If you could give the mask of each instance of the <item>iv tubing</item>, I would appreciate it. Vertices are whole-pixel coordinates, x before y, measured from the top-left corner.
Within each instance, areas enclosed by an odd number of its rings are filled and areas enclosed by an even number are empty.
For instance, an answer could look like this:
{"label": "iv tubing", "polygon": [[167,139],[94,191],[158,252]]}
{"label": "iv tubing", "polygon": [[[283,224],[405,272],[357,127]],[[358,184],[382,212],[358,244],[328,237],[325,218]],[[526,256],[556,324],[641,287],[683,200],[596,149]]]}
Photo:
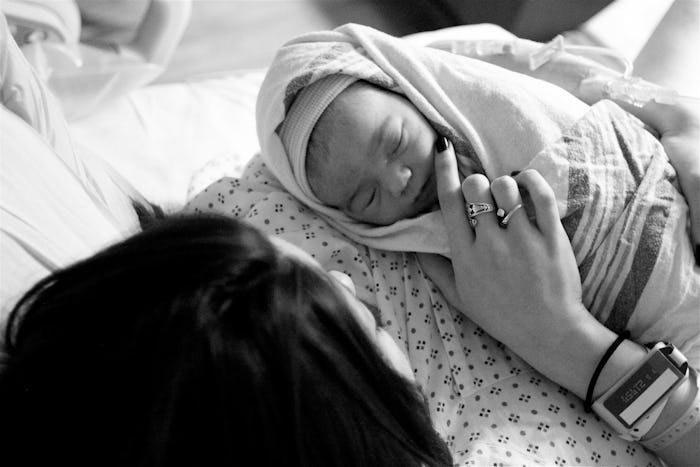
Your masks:
{"label": "iv tubing", "polygon": [[619,62],[622,66],[623,70],[622,72],[624,77],[628,77],[631,76],[633,69],[632,63],[625,57],[613,50],[608,48],[596,46],[572,45],[565,45],[563,50],[581,54],[596,54],[609,57]]}
{"label": "iv tubing", "polygon": [[[610,98],[621,100],[640,107],[653,100],[659,103],[673,104],[679,101],[700,103],[700,97],[682,95],[673,90],[665,88],[632,76],[633,66],[629,60],[614,50],[599,46],[571,45],[564,44],[564,37],[560,35],[529,54],[530,69],[534,70],[548,62],[559,52],[564,51],[579,55],[596,55],[609,57],[620,63],[622,70],[619,78],[609,79],[590,77],[581,81],[580,86],[597,81],[603,88],[604,95]],[[471,56],[514,54],[517,49],[517,38],[512,40],[444,41],[439,41],[431,45],[446,48],[451,52]]]}

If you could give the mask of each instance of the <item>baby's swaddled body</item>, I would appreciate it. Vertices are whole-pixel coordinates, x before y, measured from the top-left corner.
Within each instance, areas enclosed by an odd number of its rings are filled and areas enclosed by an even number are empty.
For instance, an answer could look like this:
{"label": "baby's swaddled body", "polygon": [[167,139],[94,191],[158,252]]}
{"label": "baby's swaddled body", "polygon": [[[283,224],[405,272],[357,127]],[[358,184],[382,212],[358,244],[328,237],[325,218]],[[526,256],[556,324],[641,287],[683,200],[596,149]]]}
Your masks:
{"label": "baby's swaddled body", "polygon": [[634,117],[610,101],[601,101],[590,108],[586,115],[533,158],[528,166],[541,172],[553,187],[562,212],[562,222],[572,244],[581,276],[584,305],[605,325],[618,333],[627,329],[638,342],[671,341],[681,349],[696,368],[700,362],[700,268],[696,265],[689,233],[688,206],[678,187],[676,174],[658,140]]}

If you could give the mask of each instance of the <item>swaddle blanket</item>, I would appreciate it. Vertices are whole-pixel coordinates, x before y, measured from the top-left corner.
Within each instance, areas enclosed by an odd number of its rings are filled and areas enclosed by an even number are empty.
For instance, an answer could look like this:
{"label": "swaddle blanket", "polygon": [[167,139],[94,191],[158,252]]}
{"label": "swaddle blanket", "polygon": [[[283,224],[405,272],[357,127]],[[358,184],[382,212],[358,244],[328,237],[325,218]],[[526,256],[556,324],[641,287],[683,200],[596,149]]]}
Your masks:
{"label": "swaddle blanket", "polygon": [[700,363],[700,269],[695,263],[688,227],[688,207],[678,188],[675,172],[658,140],[644,128],[641,122],[610,101],[602,101],[592,106],[586,115],[563,134],[561,138],[536,155],[528,165],[543,174],[554,190],[563,216],[562,222],[573,247],[581,277],[584,304],[599,320],[618,333],[627,329],[638,342],[671,341],[683,351],[696,368]]}
{"label": "swaddle blanket", "polygon": [[294,168],[304,167],[287,153],[278,135],[279,127],[298,92],[306,86],[329,75],[346,74],[405,95],[441,134],[448,136],[459,153],[469,158],[491,178],[521,168],[548,143],[560,138],[562,130],[577,121],[587,110],[587,106],[559,87],[489,64],[435,49],[420,47],[364,26],[349,24],[335,30],[308,34],[286,44],[277,54],[261,87],[256,108],[257,126],[263,158],[272,172],[289,192],[322,215],[335,227],[348,236],[369,246],[398,251],[419,251],[448,253],[447,240],[439,211],[379,227],[354,220],[338,210],[323,205],[304,186]]}
{"label": "swaddle blanket", "polygon": [[309,34],[286,44],[277,55],[262,86],[258,99],[257,122],[263,160],[285,189],[320,214],[332,225],[352,239],[369,246],[396,251],[418,251],[448,254],[447,240],[440,212],[433,212],[385,226],[374,226],[351,219],[342,212],[321,204],[299,180],[297,155],[287,154],[277,132],[297,93],[307,85],[331,74],[346,74],[404,94],[440,133],[448,136],[458,152],[469,157],[491,179],[529,166],[538,169],[554,188],[560,213],[574,248],[582,276],[585,306],[614,331],[630,330],[634,338],[643,341],[669,339],[679,346],[697,367],[700,362],[700,270],[695,266],[687,230],[687,207],[675,184],[675,175],[660,144],[637,120],[610,102],[601,102],[590,109],[564,90],[550,84],[479,61],[428,48],[420,48],[367,27],[349,24],[334,31]]}

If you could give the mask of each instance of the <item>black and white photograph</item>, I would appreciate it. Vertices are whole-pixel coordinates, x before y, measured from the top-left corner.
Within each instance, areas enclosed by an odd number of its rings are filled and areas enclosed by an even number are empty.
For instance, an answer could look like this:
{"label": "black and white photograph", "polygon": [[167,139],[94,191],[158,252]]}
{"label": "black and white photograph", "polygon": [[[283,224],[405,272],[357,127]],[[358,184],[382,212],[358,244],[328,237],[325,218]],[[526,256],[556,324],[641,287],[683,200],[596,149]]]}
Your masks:
{"label": "black and white photograph", "polygon": [[700,0],[0,0],[0,464],[4,467],[62,466],[81,467],[517,467],[697,467],[700,455]]}

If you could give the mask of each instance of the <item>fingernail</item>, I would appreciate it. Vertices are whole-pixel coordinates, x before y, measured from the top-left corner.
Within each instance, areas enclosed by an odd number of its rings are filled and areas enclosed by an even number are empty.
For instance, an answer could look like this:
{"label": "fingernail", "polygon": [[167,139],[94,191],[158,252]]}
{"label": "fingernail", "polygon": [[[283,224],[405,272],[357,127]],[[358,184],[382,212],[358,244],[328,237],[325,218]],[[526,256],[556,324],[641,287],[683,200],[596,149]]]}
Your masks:
{"label": "fingernail", "polygon": [[442,136],[441,136],[437,138],[436,145],[436,149],[438,153],[444,152],[448,148],[449,142],[446,137]]}
{"label": "fingernail", "polygon": [[517,176],[520,172],[519,170],[515,170],[510,173],[511,178],[512,177],[513,177]]}

